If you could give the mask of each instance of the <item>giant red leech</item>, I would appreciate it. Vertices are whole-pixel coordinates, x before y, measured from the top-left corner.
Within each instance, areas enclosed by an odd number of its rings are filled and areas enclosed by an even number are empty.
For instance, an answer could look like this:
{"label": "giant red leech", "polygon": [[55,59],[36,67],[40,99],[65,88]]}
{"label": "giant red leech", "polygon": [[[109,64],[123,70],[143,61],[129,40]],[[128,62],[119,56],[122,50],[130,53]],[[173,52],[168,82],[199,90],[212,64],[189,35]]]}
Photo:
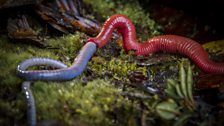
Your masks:
{"label": "giant red leech", "polygon": [[195,41],[191,39],[179,36],[173,35],[163,35],[155,37],[152,38],[142,43],[137,42],[136,37],[136,32],[134,26],[130,20],[125,16],[120,14],[115,14],[108,19],[103,26],[102,29],[98,35],[94,38],[91,38],[87,41],[96,43],[99,48],[105,46],[108,41],[109,40],[114,29],[117,29],[121,34],[123,38],[123,47],[125,51],[134,50],[136,55],[147,55],[160,51],[175,53],[179,53],[187,56],[202,70],[207,73],[224,73],[224,64],[222,63],[217,63],[210,60],[207,53],[200,44]]}

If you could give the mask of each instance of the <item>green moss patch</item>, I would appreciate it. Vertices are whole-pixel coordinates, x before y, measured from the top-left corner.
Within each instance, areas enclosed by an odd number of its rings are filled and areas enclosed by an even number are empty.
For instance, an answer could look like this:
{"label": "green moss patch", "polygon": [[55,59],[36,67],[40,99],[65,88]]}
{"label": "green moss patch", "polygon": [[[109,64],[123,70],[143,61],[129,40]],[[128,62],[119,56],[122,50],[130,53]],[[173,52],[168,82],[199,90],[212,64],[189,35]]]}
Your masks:
{"label": "green moss patch", "polygon": [[[50,83],[48,84],[40,82],[35,83],[32,88],[36,99],[38,120],[52,120],[52,119],[61,121],[65,124],[70,125],[74,125],[77,119],[82,122],[93,125],[113,125],[113,120],[114,118],[112,112],[116,117],[116,114],[125,114],[124,118],[128,117],[126,112],[131,111],[132,107],[131,106],[131,102],[120,95],[121,90],[114,87],[110,82],[103,80],[96,79],[96,80],[90,82],[85,85],[81,84],[79,79],[75,79],[77,80],[63,83],[65,84],[57,83]],[[120,110],[120,112],[116,113],[116,110]]]}

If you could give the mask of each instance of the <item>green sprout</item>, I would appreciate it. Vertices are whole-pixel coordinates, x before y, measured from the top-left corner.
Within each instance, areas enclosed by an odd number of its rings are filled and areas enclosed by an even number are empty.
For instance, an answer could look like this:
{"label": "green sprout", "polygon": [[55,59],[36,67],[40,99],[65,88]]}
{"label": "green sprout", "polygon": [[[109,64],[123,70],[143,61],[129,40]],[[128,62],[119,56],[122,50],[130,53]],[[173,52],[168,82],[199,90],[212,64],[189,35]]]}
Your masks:
{"label": "green sprout", "polygon": [[[179,81],[174,80],[172,79],[168,79],[167,82],[167,89],[165,89],[166,94],[170,97],[179,101],[179,99],[182,99],[184,104],[188,109],[193,110],[195,109],[195,105],[194,102],[192,89],[193,83],[192,72],[190,64],[187,62],[182,61],[180,64],[179,69]],[[186,63],[186,67],[187,71],[185,70],[184,66]]]}
{"label": "green sprout", "polygon": [[180,115],[180,113],[178,105],[174,100],[170,99],[166,100],[168,101],[164,101],[158,104],[157,103],[156,110],[157,114],[164,119],[169,120],[174,118],[178,115]]}
{"label": "green sprout", "polygon": [[[158,115],[164,119],[168,120],[175,119],[178,115],[182,115],[180,113],[180,109],[184,109],[186,107],[188,110],[193,111],[195,108],[195,103],[193,97],[192,87],[193,85],[192,72],[191,68],[190,63],[185,61],[186,60],[182,60],[179,66],[179,78],[178,80],[170,79],[167,80],[167,87],[165,90],[166,95],[169,97],[167,101],[163,101],[157,104],[155,108],[156,111]],[[189,116],[189,114],[185,115],[187,116],[180,116],[180,120],[181,118],[184,122]],[[185,65],[186,67],[186,68],[184,67]]]}

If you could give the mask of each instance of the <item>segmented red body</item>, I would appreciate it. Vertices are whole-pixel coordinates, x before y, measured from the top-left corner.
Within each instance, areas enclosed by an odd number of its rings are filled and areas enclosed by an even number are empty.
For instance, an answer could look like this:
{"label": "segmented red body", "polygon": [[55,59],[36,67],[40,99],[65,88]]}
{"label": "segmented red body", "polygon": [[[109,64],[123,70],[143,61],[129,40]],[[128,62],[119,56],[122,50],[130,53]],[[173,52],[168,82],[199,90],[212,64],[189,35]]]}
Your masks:
{"label": "segmented red body", "polygon": [[163,35],[155,37],[152,38],[144,42],[139,43],[136,39],[136,34],[134,26],[130,20],[125,16],[120,14],[116,14],[116,15],[111,16],[104,24],[101,31],[100,32],[95,38],[91,38],[87,41],[90,41],[96,43],[100,48],[106,45],[110,38],[114,29],[117,29],[121,34],[123,38],[123,46],[126,51],[133,50],[134,50],[136,55],[148,55],[159,51],[175,53],[179,53],[187,56],[200,68],[205,72],[210,73],[224,73],[224,64],[222,63],[217,63],[210,60],[207,53],[200,44],[193,40],[188,38],[174,35]]}

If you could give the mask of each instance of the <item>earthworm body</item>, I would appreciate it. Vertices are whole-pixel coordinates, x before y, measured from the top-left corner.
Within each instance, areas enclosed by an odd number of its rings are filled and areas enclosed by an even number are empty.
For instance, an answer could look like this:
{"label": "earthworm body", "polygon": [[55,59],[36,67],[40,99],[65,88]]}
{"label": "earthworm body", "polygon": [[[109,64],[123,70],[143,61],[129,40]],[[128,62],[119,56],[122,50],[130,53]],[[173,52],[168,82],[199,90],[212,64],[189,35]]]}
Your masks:
{"label": "earthworm body", "polygon": [[[22,86],[23,91],[25,95],[25,98],[27,106],[27,121],[29,126],[35,126],[36,124],[36,114],[35,101],[31,90],[30,87],[31,80],[68,80],[73,78],[81,74],[85,68],[89,60],[92,56],[96,50],[96,45],[93,43],[87,43],[82,49],[77,57],[74,61],[73,65],[71,67],[67,68],[67,66],[63,63],[59,61],[47,58],[34,58],[28,59],[22,62],[17,68],[18,75],[22,78],[28,80],[24,82]],[[51,70],[53,71],[46,70],[26,71],[27,68],[35,65],[47,65],[53,67],[58,68],[58,70]],[[66,75],[66,73],[68,74],[70,75]]]}
{"label": "earthworm body", "polygon": [[35,102],[32,92],[30,89],[30,83],[32,82],[26,81],[24,82],[23,83],[22,88],[24,95],[25,93],[25,98],[27,106],[27,118],[28,126],[35,126],[36,124],[36,115]]}
{"label": "earthworm body", "polygon": [[69,80],[74,78],[82,73],[86,66],[88,62],[96,50],[96,46],[95,44],[90,42],[84,45],[76,59],[75,58],[73,65],[67,68],[65,68],[65,67],[61,69],[51,70],[31,70],[27,71],[26,69],[31,66],[43,64],[44,65],[48,65],[56,67],[58,66],[58,62],[54,62],[52,59],[53,62],[47,62],[43,59],[44,60],[38,59],[30,59],[26,60],[19,65],[18,64],[17,70],[18,76],[28,81],[41,80],[52,81],[56,81]]}
{"label": "earthworm body", "polygon": [[217,63],[210,60],[207,53],[200,44],[195,41],[191,39],[179,36],[173,35],[163,35],[154,37],[144,42],[137,42],[136,37],[136,32],[134,26],[130,20],[125,16],[120,14],[116,14],[116,15],[111,16],[105,23],[102,29],[98,35],[98,36],[94,38],[91,38],[87,41],[90,41],[96,43],[98,47],[102,47],[105,46],[108,41],[109,40],[114,29],[116,29],[121,33],[123,40],[123,47],[126,51],[133,50],[134,50],[136,55],[147,55],[160,51],[166,52],[179,53],[187,56],[202,70],[207,73],[224,73],[224,64],[222,63]]}
{"label": "earthworm body", "polygon": [[[30,88],[31,81],[30,83],[30,81],[26,81],[24,82],[23,83],[22,88],[24,95],[25,93],[25,98],[27,106],[27,118],[28,126],[35,126],[36,124],[36,110],[34,97]],[[25,71],[30,65],[34,65],[34,64],[36,65],[47,64],[51,66],[51,67],[55,67],[60,69],[61,68],[66,68],[67,66],[63,63],[59,61],[51,59],[45,58],[31,58],[33,59],[29,59],[23,62],[24,66],[21,68],[20,69]]]}

